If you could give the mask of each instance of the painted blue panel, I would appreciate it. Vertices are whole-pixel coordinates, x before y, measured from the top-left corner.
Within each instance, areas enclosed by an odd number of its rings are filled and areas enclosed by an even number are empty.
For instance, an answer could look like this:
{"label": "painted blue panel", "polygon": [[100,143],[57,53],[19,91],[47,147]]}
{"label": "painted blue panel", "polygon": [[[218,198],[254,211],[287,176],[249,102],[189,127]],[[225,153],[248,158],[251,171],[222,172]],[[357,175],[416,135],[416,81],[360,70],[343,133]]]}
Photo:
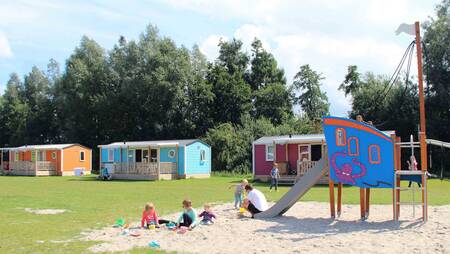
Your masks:
{"label": "painted blue panel", "polygon": [[103,163],[107,163],[108,161],[108,149],[102,148],[101,149],[101,162]]}
{"label": "painted blue panel", "polygon": [[175,155],[176,147],[162,147],[160,150],[160,161],[163,162],[176,162],[176,156],[172,157],[174,158],[169,157],[169,152],[172,151],[173,151]]}
{"label": "painted blue panel", "polygon": [[178,156],[179,161],[178,166],[178,173],[179,175],[183,175],[185,174],[184,169],[185,169],[184,166],[185,166],[184,163],[185,162],[184,157],[184,147],[179,147]]}
{"label": "painted blue panel", "polygon": [[[110,149],[104,148],[102,148],[101,151],[102,162],[105,163],[111,163],[108,159],[108,154]],[[120,148],[114,148],[114,157],[113,162],[120,162]]]}
{"label": "painted blue panel", "polygon": [[[211,148],[203,143],[201,142],[194,142],[186,147],[186,174],[190,175],[195,174],[209,174],[211,171]],[[201,150],[205,150],[205,159],[203,162],[200,158]]]}
{"label": "painted blue panel", "polygon": [[120,162],[121,158],[120,157],[120,148],[114,148],[114,162]]}
{"label": "painted blue panel", "polygon": [[129,151],[125,148],[123,149],[122,150],[122,160],[123,162],[127,162],[128,160],[127,152]]}
{"label": "painted blue panel", "polygon": [[[393,188],[394,184],[394,144],[390,137],[381,132],[372,126],[359,122],[350,119],[334,117],[324,117],[323,122],[324,132],[326,140],[330,165],[330,177],[333,181],[358,186],[364,188]],[[355,138],[358,140],[357,144],[359,153],[355,155],[349,155],[349,146],[352,153],[357,149],[350,147],[357,145],[353,141],[349,144],[350,138]],[[339,134],[338,129],[344,129],[344,145],[338,145]],[[377,162],[378,157],[377,152],[368,149],[372,145],[378,145],[380,148],[380,161]],[[369,153],[372,153],[372,162],[369,158]]]}

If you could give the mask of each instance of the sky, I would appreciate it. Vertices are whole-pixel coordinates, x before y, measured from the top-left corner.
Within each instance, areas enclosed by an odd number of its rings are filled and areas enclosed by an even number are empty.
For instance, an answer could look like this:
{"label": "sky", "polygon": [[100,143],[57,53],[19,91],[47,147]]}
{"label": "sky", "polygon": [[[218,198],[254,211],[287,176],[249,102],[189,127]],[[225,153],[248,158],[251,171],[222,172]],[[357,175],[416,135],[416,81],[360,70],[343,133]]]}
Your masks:
{"label": "sky", "polygon": [[[18,0],[14,1],[0,0],[0,94],[3,93],[10,74],[15,72],[22,76],[28,73],[34,65],[45,70],[50,57],[57,60],[62,66],[78,44],[83,34],[95,40],[107,50],[111,49],[122,34],[129,40],[138,38],[148,24],[156,25],[162,35],[170,37],[178,44],[190,48],[196,43],[209,60],[213,60],[218,54],[218,43],[220,39],[225,40],[237,38],[244,42],[244,50],[249,51],[251,41],[256,37],[262,40],[263,46],[275,56],[280,67],[284,69],[289,85],[301,65],[308,64],[325,77],[322,89],[326,92],[331,104],[330,111],[332,115],[345,116],[350,109],[351,98],[346,98],[338,88],[345,76],[348,65],[357,65],[360,71],[388,75],[392,74],[407,46],[414,38],[409,35],[403,34],[396,36],[394,32],[401,23],[423,22],[434,15],[434,7],[440,1],[406,0],[300,0],[229,0],[225,1],[191,0],[148,0],[110,1]],[[416,67],[412,67],[413,73],[417,73]]]}

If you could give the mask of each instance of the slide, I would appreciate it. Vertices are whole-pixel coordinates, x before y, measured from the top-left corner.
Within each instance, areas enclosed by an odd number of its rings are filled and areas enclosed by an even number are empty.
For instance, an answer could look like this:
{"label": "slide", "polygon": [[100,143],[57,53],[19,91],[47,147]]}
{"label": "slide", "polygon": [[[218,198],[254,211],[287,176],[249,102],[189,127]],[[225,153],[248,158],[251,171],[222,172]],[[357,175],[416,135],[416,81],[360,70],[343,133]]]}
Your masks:
{"label": "slide", "polygon": [[312,168],[298,180],[298,182],[275,204],[267,210],[261,213],[255,214],[254,218],[270,218],[278,216],[283,214],[290,208],[324,175],[327,170],[327,158],[323,158],[317,162],[316,166]]}

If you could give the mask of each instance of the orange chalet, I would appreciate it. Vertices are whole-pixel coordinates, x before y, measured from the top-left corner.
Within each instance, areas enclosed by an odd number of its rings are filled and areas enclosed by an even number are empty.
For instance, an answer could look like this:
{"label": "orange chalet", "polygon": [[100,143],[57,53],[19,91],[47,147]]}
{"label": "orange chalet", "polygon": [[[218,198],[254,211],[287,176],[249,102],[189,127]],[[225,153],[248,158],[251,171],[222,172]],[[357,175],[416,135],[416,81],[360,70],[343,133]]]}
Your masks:
{"label": "orange chalet", "polygon": [[52,175],[65,176],[90,174],[92,167],[92,153],[91,149],[79,144],[49,144],[45,145],[30,145],[12,148],[2,148],[0,161],[1,169],[6,173],[13,175],[46,176]]}

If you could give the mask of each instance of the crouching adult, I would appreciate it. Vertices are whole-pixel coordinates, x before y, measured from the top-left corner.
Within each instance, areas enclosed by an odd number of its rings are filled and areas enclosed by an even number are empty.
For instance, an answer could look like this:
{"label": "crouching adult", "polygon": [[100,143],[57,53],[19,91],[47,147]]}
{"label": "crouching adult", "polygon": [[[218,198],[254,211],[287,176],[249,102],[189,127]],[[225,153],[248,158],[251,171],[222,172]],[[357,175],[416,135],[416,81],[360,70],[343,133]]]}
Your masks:
{"label": "crouching adult", "polygon": [[244,200],[243,207],[252,214],[252,218],[254,218],[254,215],[258,213],[262,212],[268,209],[268,206],[267,201],[264,195],[261,191],[258,190],[253,188],[250,184],[249,184],[245,186],[245,190],[247,194],[247,198]]}

